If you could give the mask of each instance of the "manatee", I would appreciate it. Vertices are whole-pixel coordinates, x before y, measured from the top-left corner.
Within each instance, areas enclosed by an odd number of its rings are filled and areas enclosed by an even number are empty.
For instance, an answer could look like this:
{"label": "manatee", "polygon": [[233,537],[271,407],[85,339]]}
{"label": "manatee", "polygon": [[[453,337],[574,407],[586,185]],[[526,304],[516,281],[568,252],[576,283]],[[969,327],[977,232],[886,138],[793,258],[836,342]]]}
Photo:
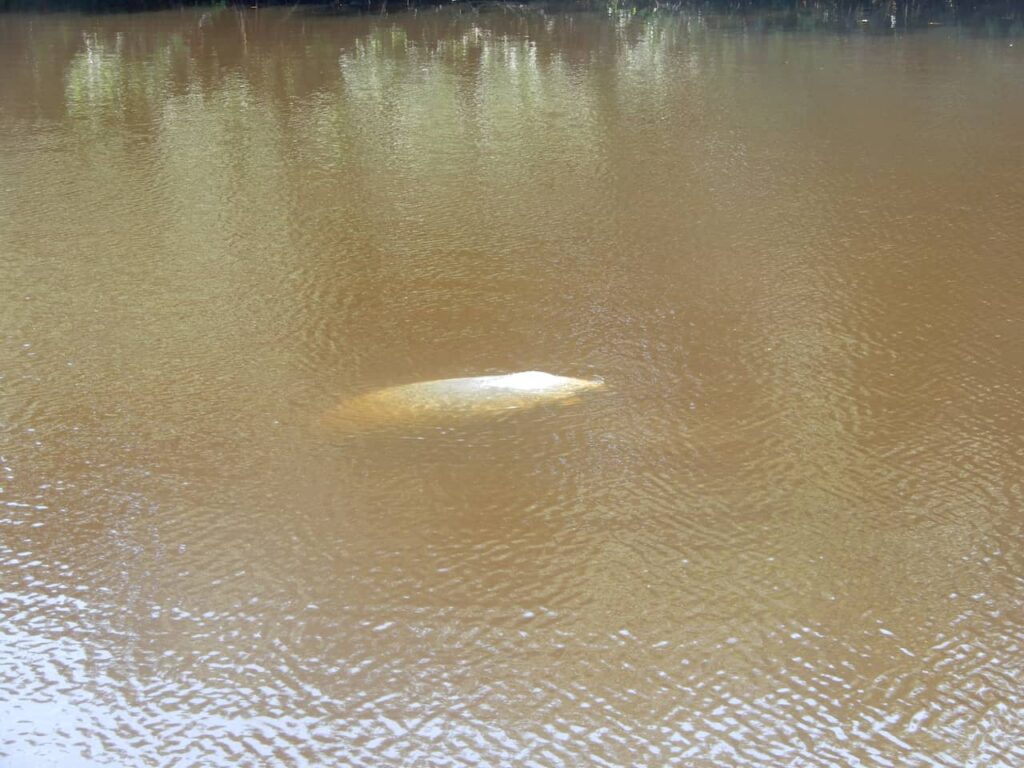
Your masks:
{"label": "manatee", "polygon": [[518,409],[524,409],[555,401],[570,402],[582,392],[603,387],[605,383],[599,379],[583,379],[560,376],[538,371],[527,371],[508,374],[433,380],[380,389],[344,400],[324,415],[323,422],[327,426],[351,429],[362,429],[399,424],[441,424],[476,416],[496,416]]}

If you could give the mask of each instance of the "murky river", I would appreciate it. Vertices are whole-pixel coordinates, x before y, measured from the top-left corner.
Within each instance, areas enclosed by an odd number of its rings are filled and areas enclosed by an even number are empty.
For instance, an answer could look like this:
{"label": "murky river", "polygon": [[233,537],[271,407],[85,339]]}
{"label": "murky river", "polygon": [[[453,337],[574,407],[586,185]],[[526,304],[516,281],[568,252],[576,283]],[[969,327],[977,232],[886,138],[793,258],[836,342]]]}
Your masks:
{"label": "murky river", "polygon": [[[773,32],[686,15],[657,19],[505,10],[342,17],[297,10],[0,18],[0,766],[1022,766],[1024,751],[1024,41],[943,28],[897,35]],[[346,397],[409,382],[530,370],[605,381],[604,389],[529,410],[342,428],[321,418]]]}

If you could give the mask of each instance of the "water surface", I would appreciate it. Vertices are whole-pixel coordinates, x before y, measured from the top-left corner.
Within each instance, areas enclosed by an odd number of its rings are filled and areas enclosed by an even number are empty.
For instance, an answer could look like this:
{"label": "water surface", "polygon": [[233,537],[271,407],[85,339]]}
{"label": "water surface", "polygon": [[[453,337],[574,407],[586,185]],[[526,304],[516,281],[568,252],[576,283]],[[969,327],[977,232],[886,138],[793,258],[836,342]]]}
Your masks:
{"label": "water surface", "polygon": [[[491,11],[344,17],[287,9],[100,16],[0,16],[0,762],[2,766],[621,766],[1010,766],[1024,764],[1024,549],[1024,45],[945,28],[907,35],[759,32],[694,16],[653,18]],[[323,428],[321,416],[345,397],[410,382],[527,370],[606,380],[606,390],[569,405],[438,425],[393,424],[351,435]]]}

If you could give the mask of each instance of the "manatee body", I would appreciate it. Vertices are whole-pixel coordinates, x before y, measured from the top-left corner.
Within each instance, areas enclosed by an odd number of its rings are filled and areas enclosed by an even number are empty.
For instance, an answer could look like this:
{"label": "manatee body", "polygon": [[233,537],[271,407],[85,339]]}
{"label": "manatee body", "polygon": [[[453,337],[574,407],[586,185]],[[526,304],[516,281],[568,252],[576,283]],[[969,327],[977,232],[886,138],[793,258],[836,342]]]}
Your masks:
{"label": "manatee body", "polygon": [[513,410],[533,407],[548,402],[570,400],[582,392],[602,387],[603,381],[565,377],[537,371],[525,371],[512,374],[433,380],[386,388],[347,399],[326,413],[323,420],[326,425],[347,428],[368,428],[404,423],[415,424],[441,423],[477,415],[496,415]]}

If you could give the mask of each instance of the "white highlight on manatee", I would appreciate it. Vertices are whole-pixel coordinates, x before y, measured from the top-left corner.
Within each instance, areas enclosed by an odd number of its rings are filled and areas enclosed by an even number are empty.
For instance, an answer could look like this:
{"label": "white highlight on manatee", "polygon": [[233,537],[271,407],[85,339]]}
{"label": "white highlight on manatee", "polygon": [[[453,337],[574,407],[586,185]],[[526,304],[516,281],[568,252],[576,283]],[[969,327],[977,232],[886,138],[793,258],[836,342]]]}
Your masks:
{"label": "white highlight on manatee", "polygon": [[584,380],[574,379],[555,375],[539,371],[527,371],[517,373],[501,375],[476,377],[464,379],[438,380],[438,385],[447,382],[453,384],[460,382],[470,385],[475,385],[485,389],[509,389],[517,391],[541,393],[564,388],[579,388],[578,384],[587,385]]}
{"label": "white highlight on manatee", "polygon": [[549,402],[572,402],[581,393],[603,387],[605,383],[599,379],[582,379],[555,375],[539,371],[526,371],[508,374],[435,380],[384,388],[344,400],[325,414],[323,420],[328,426],[363,429],[403,423],[444,423],[479,415],[499,415],[504,412],[532,407]]}

